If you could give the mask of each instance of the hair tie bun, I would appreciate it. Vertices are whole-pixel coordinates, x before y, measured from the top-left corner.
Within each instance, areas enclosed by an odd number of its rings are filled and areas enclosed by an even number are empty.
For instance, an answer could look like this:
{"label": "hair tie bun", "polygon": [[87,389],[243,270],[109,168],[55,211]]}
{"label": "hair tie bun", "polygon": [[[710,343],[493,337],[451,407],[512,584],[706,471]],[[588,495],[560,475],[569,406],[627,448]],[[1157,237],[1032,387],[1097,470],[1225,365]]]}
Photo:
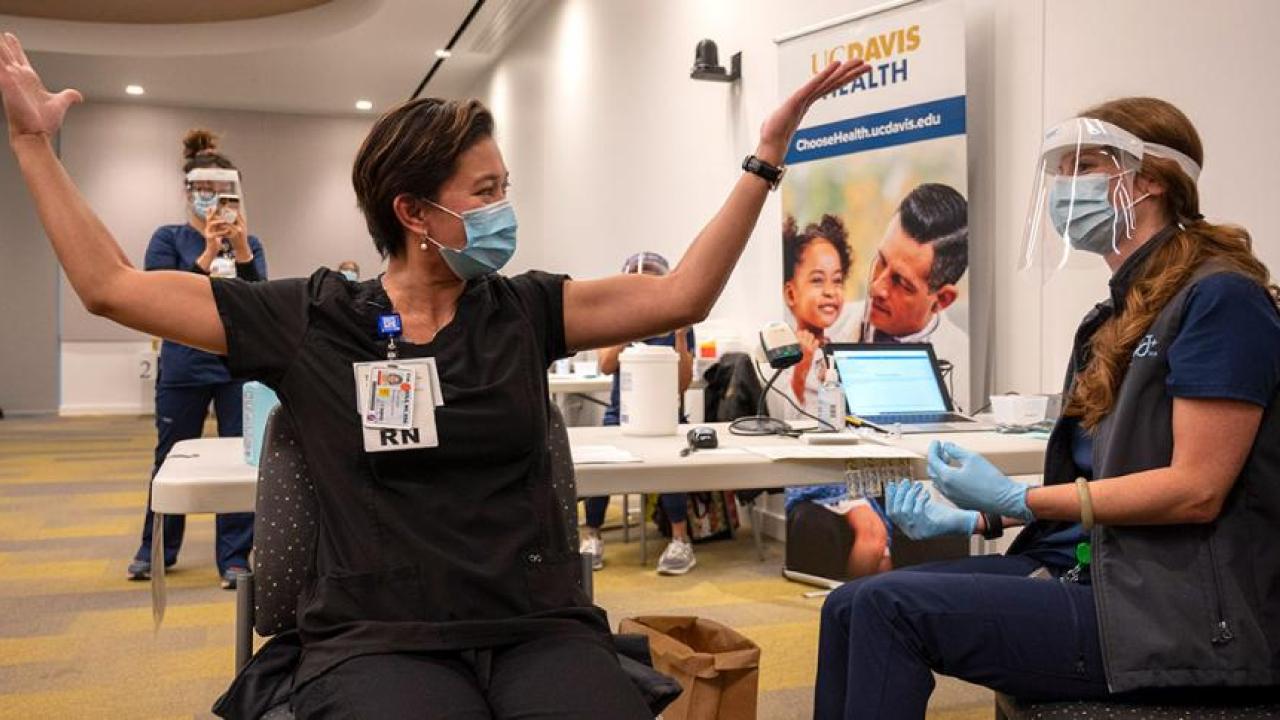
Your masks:
{"label": "hair tie bun", "polygon": [[183,138],[184,156],[188,161],[199,156],[218,155],[218,137],[209,129],[191,129]]}

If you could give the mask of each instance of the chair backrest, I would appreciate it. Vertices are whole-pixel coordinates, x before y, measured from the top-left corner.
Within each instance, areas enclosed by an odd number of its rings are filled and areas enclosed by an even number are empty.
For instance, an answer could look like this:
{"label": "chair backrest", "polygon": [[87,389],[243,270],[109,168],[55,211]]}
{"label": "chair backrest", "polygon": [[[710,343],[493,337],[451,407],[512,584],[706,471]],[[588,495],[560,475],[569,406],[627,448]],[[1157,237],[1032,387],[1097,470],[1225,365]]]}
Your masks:
{"label": "chair backrest", "polygon": [[[261,636],[270,636],[296,627],[297,603],[315,544],[318,518],[315,494],[297,433],[287,411],[278,405],[271,413],[265,431],[259,469],[254,530],[253,568],[255,579],[255,630]],[[577,549],[577,528],[576,481],[566,425],[558,407],[550,402],[548,433],[551,468],[551,484],[564,518],[567,547]]]}
{"label": "chair backrest", "polygon": [[704,394],[704,418],[706,422],[727,422],[741,417],[755,414],[762,388],[753,359],[746,353],[725,353],[719,361],[704,372],[704,379],[707,384]]}
{"label": "chair backrest", "polygon": [[279,406],[273,409],[267,422],[259,464],[254,531],[253,569],[254,573],[254,628],[261,637],[273,635],[296,627],[297,603],[315,544],[318,516],[316,498],[297,432],[287,411]]}
{"label": "chair backrest", "polygon": [[578,545],[577,526],[578,522],[576,479],[567,428],[560,408],[552,401],[549,406],[548,441],[551,466],[551,484],[564,518],[564,527],[568,549],[576,549]]}

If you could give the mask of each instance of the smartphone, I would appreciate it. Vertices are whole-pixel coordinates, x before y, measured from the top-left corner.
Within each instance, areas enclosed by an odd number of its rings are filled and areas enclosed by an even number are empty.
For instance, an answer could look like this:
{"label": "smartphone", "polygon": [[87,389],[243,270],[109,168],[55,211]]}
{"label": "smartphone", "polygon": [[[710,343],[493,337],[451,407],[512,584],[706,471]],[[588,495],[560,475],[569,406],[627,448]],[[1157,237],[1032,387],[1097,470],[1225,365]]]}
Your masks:
{"label": "smartphone", "polygon": [[221,220],[227,223],[235,223],[239,216],[240,202],[240,196],[232,194],[219,194],[217,197],[217,217]]}

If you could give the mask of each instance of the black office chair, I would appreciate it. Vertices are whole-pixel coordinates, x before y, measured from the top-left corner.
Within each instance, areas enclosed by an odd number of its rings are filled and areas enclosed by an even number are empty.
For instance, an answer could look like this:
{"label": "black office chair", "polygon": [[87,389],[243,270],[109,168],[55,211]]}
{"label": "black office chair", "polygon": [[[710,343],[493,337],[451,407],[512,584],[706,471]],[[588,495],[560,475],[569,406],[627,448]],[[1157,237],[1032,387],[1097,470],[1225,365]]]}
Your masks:
{"label": "black office chair", "polygon": [[[267,421],[259,467],[254,534],[253,571],[238,577],[236,623],[235,680],[212,709],[219,717],[252,720],[291,720],[293,716],[289,708],[293,673],[302,652],[296,628],[297,603],[316,542],[318,514],[314,492],[296,431],[287,413],[277,406]],[[647,642],[632,636],[615,636],[621,665],[656,716],[682,691],[674,680],[652,669]],[[552,403],[548,440],[552,458],[552,484],[565,515],[565,525],[570,547],[577,547],[576,485],[567,432],[559,410]],[[583,559],[582,580],[590,597],[590,557]],[[270,640],[255,654],[252,648],[254,632]]]}
{"label": "black office chair", "polygon": [[1224,688],[1205,688],[1193,692],[1178,690],[1153,690],[1148,697],[1094,701],[1030,701],[996,693],[995,720],[1077,720],[1081,718],[1103,718],[1107,720],[1185,720],[1190,718],[1211,720],[1260,720],[1280,717],[1280,700],[1275,689]]}

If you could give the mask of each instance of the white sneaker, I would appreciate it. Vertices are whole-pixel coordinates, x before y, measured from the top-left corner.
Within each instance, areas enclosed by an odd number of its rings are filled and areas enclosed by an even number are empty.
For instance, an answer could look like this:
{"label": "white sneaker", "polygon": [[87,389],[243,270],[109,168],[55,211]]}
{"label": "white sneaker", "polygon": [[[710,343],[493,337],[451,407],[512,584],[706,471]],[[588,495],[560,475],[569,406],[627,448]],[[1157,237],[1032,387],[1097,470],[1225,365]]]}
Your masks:
{"label": "white sneaker", "polygon": [[692,546],[688,541],[673,539],[661,555],[657,565],[657,572],[662,575],[683,575],[697,565]]}
{"label": "white sneaker", "polygon": [[586,535],[580,540],[580,554],[584,555],[589,554],[593,557],[591,563],[593,571],[597,571],[603,568],[604,564],[603,553],[604,544],[602,538],[598,536]]}

